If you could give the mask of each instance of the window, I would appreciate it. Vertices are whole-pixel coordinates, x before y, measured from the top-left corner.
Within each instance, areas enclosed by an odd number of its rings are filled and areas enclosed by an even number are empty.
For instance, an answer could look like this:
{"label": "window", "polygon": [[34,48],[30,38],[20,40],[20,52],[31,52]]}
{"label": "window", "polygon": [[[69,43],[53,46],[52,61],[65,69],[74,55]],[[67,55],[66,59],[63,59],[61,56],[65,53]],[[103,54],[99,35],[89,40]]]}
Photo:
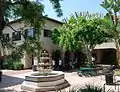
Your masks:
{"label": "window", "polygon": [[12,35],[12,40],[15,41],[21,40],[21,31],[17,31],[19,32],[13,32]]}
{"label": "window", "polygon": [[4,35],[3,33],[3,40],[9,41],[7,40],[9,40],[9,33],[5,33]]}
{"label": "window", "polygon": [[31,29],[26,29],[25,32],[25,36],[28,37],[34,37],[35,33],[34,28],[29,28]]}
{"label": "window", "polygon": [[45,29],[44,30],[44,37],[51,37],[51,30]]}
{"label": "window", "polygon": [[34,29],[32,28],[30,29],[28,29],[27,36],[29,36],[33,37],[34,35]]}

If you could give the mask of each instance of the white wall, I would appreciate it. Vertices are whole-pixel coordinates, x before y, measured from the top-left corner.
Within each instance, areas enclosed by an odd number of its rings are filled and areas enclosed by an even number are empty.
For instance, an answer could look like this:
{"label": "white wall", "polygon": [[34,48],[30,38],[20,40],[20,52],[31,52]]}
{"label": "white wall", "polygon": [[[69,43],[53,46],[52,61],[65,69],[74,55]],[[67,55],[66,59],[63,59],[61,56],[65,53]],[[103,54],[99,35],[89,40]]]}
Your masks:
{"label": "white wall", "polygon": [[[11,25],[11,27],[12,27],[17,31],[22,31],[21,28],[25,26],[23,25],[25,24],[17,22],[9,25]],[[12,32],[14,32],[10,27],[6,26],[3,31],[3,35],[5,33],[9,33],[9,37],[12,38]],[[21,40],[19,41],[15,41],[18,45],[23,43],[24,39],[22,35],[21,36]]]}
{"label": "white wall", "polygon": [[[53,43],[50,37],[44,37],[44,31],[42,31],[41,35],[41,39],[43,43],[43,47],[47,50],[48,50],[49,54],[50,52],[50,55],[53,50],[60,49],[57,45],[53,44]],[[60,24],[47,20],[44,22],[46,23],[44,27],[44,29],[48,29],[53,30],[54,27],[60,26]]]}

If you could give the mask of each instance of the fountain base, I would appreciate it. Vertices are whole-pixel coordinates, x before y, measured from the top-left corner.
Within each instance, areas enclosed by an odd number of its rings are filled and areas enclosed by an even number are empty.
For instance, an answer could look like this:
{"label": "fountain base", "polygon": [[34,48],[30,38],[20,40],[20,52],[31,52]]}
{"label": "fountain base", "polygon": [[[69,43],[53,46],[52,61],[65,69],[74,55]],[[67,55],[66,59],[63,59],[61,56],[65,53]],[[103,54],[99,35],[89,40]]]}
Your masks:
{"label": "fountain base", "polygon": [[70,84],[66,81],[64,77],[64,73],[60,71],[53,71],[48,75],[43,75],[38,72],[34,72],[29,75],[30,76],[25,76],[25,80],[21,85],[21,89],[24,91],[40,92],[55,91],[61,90],[70,86]]}

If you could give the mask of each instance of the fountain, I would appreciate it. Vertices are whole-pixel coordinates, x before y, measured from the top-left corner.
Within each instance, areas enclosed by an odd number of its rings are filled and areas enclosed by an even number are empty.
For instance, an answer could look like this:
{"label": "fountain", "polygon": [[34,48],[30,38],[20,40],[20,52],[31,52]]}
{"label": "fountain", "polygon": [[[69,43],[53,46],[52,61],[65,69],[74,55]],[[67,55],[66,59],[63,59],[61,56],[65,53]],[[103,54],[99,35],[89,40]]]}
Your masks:
{"label": "fountain", "polygon": [[24,91],[40,92],[55,91],[61,90],[65,88],[70,86],[70,84],[66,81],[64,77],[64,73],[61,71],[52,71],[52,65],[51,61],[49,57],[49,53],[45,50],[44,49],[41,55],[41,61],[38,65],[38,71],[35,71],[31,73],[27,76],[25,76],[25,80],[21,85],[21,89]]}

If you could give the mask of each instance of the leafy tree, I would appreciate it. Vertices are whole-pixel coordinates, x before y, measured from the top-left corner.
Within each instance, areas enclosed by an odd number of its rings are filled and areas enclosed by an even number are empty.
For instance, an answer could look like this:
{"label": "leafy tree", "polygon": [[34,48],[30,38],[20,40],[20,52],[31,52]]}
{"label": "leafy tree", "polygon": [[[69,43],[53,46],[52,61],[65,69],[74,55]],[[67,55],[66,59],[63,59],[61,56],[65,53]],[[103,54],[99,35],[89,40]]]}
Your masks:
{"label": "leafy tree", "polygon": [[[43,7],[41,4],[42,3],[38,0],[36,0],[36,3],[35,1],[25,0],[0,0],[0,36],[2,35],[2,31],[4,28],[6,24],[7,23],[9,22],[8,19],[21,17],[22,18],[24,19],[21,13],[21,12],[18,11],[23,10],[24,14],[30,15],[26,17],[32,17],[33,14],[34,16],[37,12],[38,14],[38,12],[32,11],[30,11],[31,8],[35,8],[36,6],[36,5],[40,4],[41,6],[42,7]],[[62,12],[60,4],[60,1],[63,1],[61,0],[50,0],[51,4],[52,2],[53,7],[55,10],[58,16],[62,16]],[[23,9],[29,10],[25,13]],[[33,7],[29,6],[32,4],[32,6],[34,2],[34,6]],[[44,9],[42,8],[41,8],[41,10]],[[40,12],[41,12],[40,10],[39,13]]]}
{"label": "leafy tree", "polygon": [[54,30],[52,34],[52,38],[53,42],[57,44],[63,48],[63,49],[71,51],[79,50],[81,47],[83,51],[87,56],[87,59],[90,63],[91,59],[91,52],[94,48],[96,44],[99,44],[107,40],[107,37],[111,36],[109,35],[103,31],[102,30],[102,25],[103,19],[100,18],[100,17],[89,14],[82,16],[78,14],[74,15],[76,16],[71,16],[69,20],[64,24],[63,25],[62,27],[59,27]]}
{"label": "leafy tree", "polygon": [[[44,18],[43,14],[44,10],[44,6],[40,3],[33,2],[27,1],[26,2],[18,4],[15,6],[11,6],[8,8],[9,14],[8,12],[4,13],[6,14],[6,18],[10,18],[8,17],[12,18],[11,16],[19,18],[18,17],[22,18],[21,19],[21,22],[25,23],[24,24],[25,29],[27,25],[27,27],[33,27],[34,29],[34,36],[32,37],[27,36],[26,38],[26,34],[23,34],[26,32],[24,28],[22,28],[23,32],[21,32],[21,35],[25,38],[25,42],[20,46],[19,44],[19,46],[17,45],[11,46],[12,48],[12,52],[15,52],[10,54],[12,54],[16,53],[18,55],[24,51],[31,55],[34,54],[32,55],[37,56],[38,60],[39,61],[40,61],[39,56],[40,56],[41,44],[40,38],[42,27],[43,29],[44,22]],[[9,48],[10,50],[9,46],[10,47],[10,43],[8,46],[8,41],[6,45],[6,43],[3,39],[2,42],[3,44],[4,42],[5,47]],[[9,23],[5,25],[8,26],[14,31],[17,32],[17,30],[15,30]],[[14,7],[16,7],[15,11],[14,8]],[[27,4],[27,5],[24,4],[28,3]],[[13,14],[14,13],[16,14]]]}
{"label": "leafy tree", "polygon": [[95,18],[93,19],[87,19],[85,23],[83,24],[81,29],[79,29],[79,31],[78,35],[79,39],[81,42],[84,48],[85,49],[83,49],[85,53],[87,56],[88,61],[91,61],[91,51],[93,51],[94,47],[98,44],[100,44],[107,41],[108,38],[112,36],[110,35],[109,35],[102,30],[102,25],[101,25],[103,21],[102,20],[101,18]]}
{"label": "leafy tree", "polygon": [[106,15],[104,19],[104,23],[103,21],[104,25],[103,29],[104,28],[103,30],[113,36],[112,37],[111,39],[115,44],[117,51],[117,64],[119,64],[120,60],[120,56],[119,51],[120,53],[120,47],[119,49],[120,45],[120,23],[119,14],[118,14],[120,11],[120,0],[104,0],[101,5],[104,9],[106,9],[108,13]]}
{"label": "leafy tree", "polygon": [[[16,47],[22,48],[21,51],[22,53],[22,50],[25,51],[30,54],[33,54],[33,56],[37,56],[38,57],[38,61],[40,61],[40,51],[42,47],[40,40],[41,31],[43,28],[45,16],[43,16],[44,9],[44,5],[38,0],[34,1],[26,0],[0,0],[0,38],[2,38],[2,30],[3,30],[5,26],[9,26],[13,31],[17,32],[18,31],[13,28],[13,27],[9,25],[9,19],[16,19],[20,18],[23,23],[26,24],[23,26],[27,27],[25,26],[29,27],[33,27],[34,29],[34,37],[25,37],[27,36],[23,33],[20,34],[25,38],[25,42],[20,46],[15,47],[18,48]],[[60,1],[62,0],[50,0],[51,4],[52,2],[53,8],[54,8],[56,12],[58,17],[62,16],[62,11],[60,7]],[[5,44],[4,45],[8,46],[10,45]],[[23,27],[22,30],[25,30]]]}
{"label": "leafy tree", "polygon": [[[35,34],[31,37],[27,36],[29,37],[26,37],[26,39],[22,47],[27,53],[28,54],[32,54],[33,56],[37,56],[38,60],[39,63],[40,61],[40,56],[41,46],[42,48],[40,38],[42,28],[43,30],[44,22],[44,15],[43,17],[44,6],[42,4],[34,2],[31,2],[30,4],[26,6],[22,6],[21,8],[22,9],[18,11],[22,13],[20,13],[22,17],[24,22],[26,23],[24,24],[31,25],[29,26],[33,27],[34,31],[33,33]],[[27,11],[30,11],[28,14]]]}
{"label": "leafy tree", "polygon": [[[70,20],[66,23],[62,25],[64,26],[59,27],[54,29],[52,33],[52,37],[53,43],[58,44],[62,49],[63,47],[64,51],[68,51],[71,52],[72,56],[76,50],[79,50],[81,45],[78,44],[80,43],[76,40],[77,30],[72,28],[77,28],[75,27],[77,26],[72,24],[75,23],[71,17]],[[73,62],[73,58],[71,58],[72,60]]]}

